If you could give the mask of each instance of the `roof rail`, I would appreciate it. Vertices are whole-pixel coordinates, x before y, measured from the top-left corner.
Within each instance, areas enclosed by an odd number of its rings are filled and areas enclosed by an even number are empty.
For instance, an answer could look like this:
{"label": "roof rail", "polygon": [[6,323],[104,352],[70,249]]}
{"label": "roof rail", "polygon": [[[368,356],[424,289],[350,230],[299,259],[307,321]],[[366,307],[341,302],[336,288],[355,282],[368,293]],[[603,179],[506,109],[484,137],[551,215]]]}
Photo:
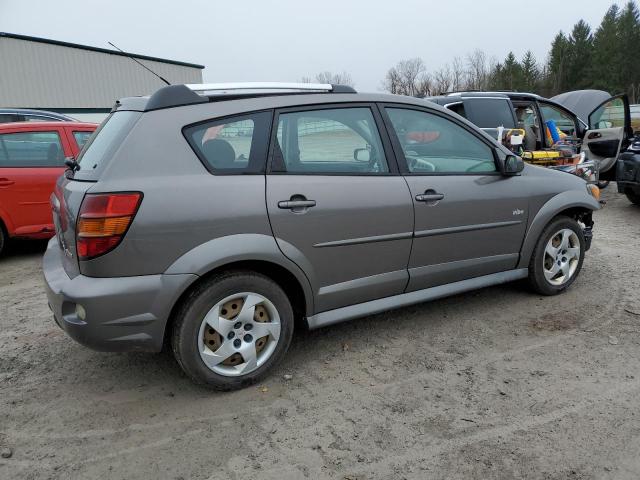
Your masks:
{"label": "roof rail", "polygon": [[347,85],[310,83],[259,82],[240,82],[237,83],[183,84],[164,87],[155,92],[148,100],[145,111],[202,103],[218,100],[285,94],[324,93],[357,93],[355,89]]}

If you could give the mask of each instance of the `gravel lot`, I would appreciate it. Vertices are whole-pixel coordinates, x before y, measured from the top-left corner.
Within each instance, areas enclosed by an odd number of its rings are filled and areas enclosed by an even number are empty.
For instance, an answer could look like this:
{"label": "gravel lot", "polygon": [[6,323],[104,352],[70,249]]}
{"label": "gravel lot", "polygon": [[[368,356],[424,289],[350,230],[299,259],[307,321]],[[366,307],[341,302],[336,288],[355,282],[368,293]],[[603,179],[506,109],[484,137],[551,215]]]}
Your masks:
{"label": "gravel lot", "polygon": [[106,354],[89,351],[66,337],[54,323],[49,313],[40,274],[41,243],[22,243],[0,261],[0,454],[0,478],[139,478],[200,479],[253,478],[412,479],[435,478],[640,478],[640,210],[610,188],[604,191],[609,205],[596,215],[595,239],[579,279],[566,294],[548,299],[531,294],[520,283],[491,288],[311,332],[298,331],[285,362],[264,383],[238,392],[218,394],[196,387],[186,379],[168,354]]}

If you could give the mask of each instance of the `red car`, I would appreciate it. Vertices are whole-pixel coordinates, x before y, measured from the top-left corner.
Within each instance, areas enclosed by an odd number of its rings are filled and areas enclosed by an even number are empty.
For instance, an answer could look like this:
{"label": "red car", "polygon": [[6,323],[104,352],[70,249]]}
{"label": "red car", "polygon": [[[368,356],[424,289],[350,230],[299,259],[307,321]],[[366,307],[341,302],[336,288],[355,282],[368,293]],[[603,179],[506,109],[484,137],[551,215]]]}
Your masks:
{"label": "red car", "polygon": [[0,254],[4,248],[9,237],[44,239],[52,237],[55,233],[49,199],[55,185],[56,180],[65,170],[64,157],[76,157],[84,144],[98,125],[91,123],[53,122],[25,122],[0,124]]}

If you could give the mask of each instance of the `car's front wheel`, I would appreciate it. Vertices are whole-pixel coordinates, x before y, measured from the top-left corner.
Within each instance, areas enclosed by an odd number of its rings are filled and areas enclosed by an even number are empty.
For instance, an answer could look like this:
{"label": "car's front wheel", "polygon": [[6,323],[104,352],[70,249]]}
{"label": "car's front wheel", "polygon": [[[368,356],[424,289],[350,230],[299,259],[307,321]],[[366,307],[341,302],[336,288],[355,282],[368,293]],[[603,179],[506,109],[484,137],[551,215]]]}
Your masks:
{"label": "car's front wheel", "polygon": [[0,256],[2,256],[4,249],[5,251],[7,240],[7,236],[1,221],[0,224]]}
{"label": "car's front wheel", "polygon": [[561,216],[553,220],[543,231],[534,250],[529,267],[529,283],[536,292],[545,295],[555,295],[567,289],[576,279],[581,269],[585,251],[585,242],[583,230],[575,219]]}
{"label": "car's front wheel", "polygon": [[265,276],[250,272],[229,272],[213,277],[190,293],[175,319],[172,334],[172,348],[176,359],[187,375],[197,382],[221,390],[230,390],[246,386],[263,378],[268,371],[283,358],[291,341],[294,321],[292,308],[288,297],[277,284]]}

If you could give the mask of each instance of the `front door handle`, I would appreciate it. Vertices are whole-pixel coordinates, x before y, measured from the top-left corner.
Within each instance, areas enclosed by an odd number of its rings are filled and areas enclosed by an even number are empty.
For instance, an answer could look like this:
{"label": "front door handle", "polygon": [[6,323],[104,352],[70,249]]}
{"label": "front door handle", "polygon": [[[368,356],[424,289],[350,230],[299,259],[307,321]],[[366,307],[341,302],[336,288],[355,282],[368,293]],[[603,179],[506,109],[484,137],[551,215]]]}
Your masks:
{"label": "front door handle", "polygon": [[15,182],[7,178],[0,178],[0,187],[6,187],[14,184]]}
{"label": "front door handle", "polygon": [[597,139],[602,137],[602,134],[599,132],[592,132],[588,135],[588,139]]}
{"label": "front door handle", "polygon": [[437,191],[431,189],[424,191],[424,194],[419,194],[415,196],[415,200],[419,202],[424,202],[428,203],[433,202],[438,202],[444,198],[444,194],[435,192]]}
{"label": "front door handle", "polygon": [[317,204],[315,200],[290,200],[286,201],[282,201],[278,202],[278,207],[282,209],[291,209],[306,208],[313,207]]}

